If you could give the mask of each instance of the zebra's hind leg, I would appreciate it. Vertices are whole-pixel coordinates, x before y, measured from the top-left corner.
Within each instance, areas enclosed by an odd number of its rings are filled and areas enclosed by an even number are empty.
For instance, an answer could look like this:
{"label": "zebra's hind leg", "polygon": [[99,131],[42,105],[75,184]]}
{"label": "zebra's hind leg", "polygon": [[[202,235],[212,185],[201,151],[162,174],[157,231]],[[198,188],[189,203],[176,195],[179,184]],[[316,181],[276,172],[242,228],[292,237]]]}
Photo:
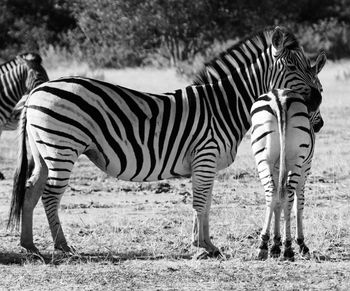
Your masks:
{"label": "zebra's hind leg", "polygon": [[304,192],[305,178],[307,177],[302,177],[303,179],[300,183],[297,188],[296,195],[297,193],[296,202],[296,230],[297,236],[296,241],[299,246],[299,252],[302,257],[306,259],[310,259],[310,252],[304,241],[303,225],[303,221],[304,199]]}
{"label": "zebra's hind leg", "polygon": [[284,238],[284,247],[283,258],[287,260],[293,261],[294,259],[294,252],[292,246],[291,225],[291,211],[294,201],[294,197],[295,189],[293,185],[288,182],[287,187],[287,191],[288,195],[286,203],[284,203],[284,217],[285,221]]}
{"label": "zebra's hind leg", "polygon": [[276,258],[277,258],[280,256],[281,252],[281,242],[280,225],[282,208],[281,207],[281,201],[276,201],[274,209],[274,232],[273,243],[270,252],[271,257]]}
{"label": "zebra's hind leg", "polygon": [[33,212],[36,205],[43,192],[47,178],[48,174],[47,166],[42,158],[38,153],[36,147],[32,147],[32,149],[35,161],[35,166],[32,174],[30,178],[27,182],[23,204],[21,224],[21,237],[20,242],[21,246],[25,248],[30,252],[39,254],[38,250],[35,246],[33,242]]}
{"label": "zebra's hind leg", "polygon": [[261,241],[258,250],[257,259],[260,260],[266,260],[268,257],[268,246],[270,235],[270,227],[273,214],[274,213],[276,193],[272,175],[268,174],[266,179],[268,179],[264,186],[265,190],[266,209],[265,214],[265,219],[263,228],[260,235]]}
{"label": "zebra's hind leg", "polygon": [[54,243],[54,248],[70,255],[75,253],[75,249],[67,244],[67,242],[63,232],[58,213],[60,202],[64,192],[68,185],[69,179],[74,162],[67,159],[66,162],[61,163],[52,162],[49,171],[48,177],[42,197],[42,200],[50,227],[51,233]]}
{"label": "zebra's hind leg", "polygon": [[258,250],[257,259],[260,260],[266,260],[268,257],[268,247],[270,235],[270,226],[273,213],[273,210],[271,209],[271,205],[268,205],[266,209],[265,220],[264,226],[262,230],[260,235],[261,241]]}

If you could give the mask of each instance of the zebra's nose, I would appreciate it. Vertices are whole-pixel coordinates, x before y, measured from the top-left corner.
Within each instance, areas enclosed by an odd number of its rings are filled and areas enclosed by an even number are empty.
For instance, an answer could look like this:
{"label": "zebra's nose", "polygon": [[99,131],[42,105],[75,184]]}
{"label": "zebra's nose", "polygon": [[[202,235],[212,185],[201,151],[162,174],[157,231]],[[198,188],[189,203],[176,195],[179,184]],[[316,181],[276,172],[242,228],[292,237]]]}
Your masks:
{"label": "zebra's nose", "polygon": [[322,100],[322,96],[320,92],[317,88],[311,87],[309,107],[310,112],[311,111],[316,111],[320,105]]}
{"label": "zebra's nose", "polygon": [[319,132],[322,127],[323,127],[324,123],[323,119],[321,118],[317,123],[313,125],[313,128],[315,133]]}

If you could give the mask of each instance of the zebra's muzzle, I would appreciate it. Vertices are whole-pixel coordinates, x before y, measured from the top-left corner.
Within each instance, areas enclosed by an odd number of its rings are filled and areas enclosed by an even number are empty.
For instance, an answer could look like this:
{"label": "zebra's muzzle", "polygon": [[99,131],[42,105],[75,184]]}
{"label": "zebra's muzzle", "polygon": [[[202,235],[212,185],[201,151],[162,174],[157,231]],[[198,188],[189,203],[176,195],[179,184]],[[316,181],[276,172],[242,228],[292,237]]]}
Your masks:
{"label": "zebra's muzzle", "polygon": [[316,111],[320,105],[322,100],[322,96],[320,92],[317,88],[311,87],[310,95],[309,98],[306,98],[306,104],[308,108],[309,112]]}
{"label": "zebra's muzzle", "polygon": [[322,126],[323,128],[324,122],[322,118],[320,119],[319,119],[317,123],[313,124],[313,129],[315,133],[317,133],[321,130]]}

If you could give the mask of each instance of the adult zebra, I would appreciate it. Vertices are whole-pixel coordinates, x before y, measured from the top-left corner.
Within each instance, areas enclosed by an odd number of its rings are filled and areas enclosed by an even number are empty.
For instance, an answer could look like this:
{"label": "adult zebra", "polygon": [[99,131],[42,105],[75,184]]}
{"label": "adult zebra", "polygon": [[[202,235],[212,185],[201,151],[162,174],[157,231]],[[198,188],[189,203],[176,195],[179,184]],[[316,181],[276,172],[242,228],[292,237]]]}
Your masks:
{"label": "adult zebra", "polygon": [[[9,225],[18,226],[22,214],[21,245],[31,252],[39,252],[33,242],[32,224],[34,207],[41,196],[48,219],[55,247],[69,253],[72,249],[67,245],[58,216],[58,206],[69,179],[74,164],[80,155],[84,154],[103,171],[120,179],[131,181],[151,181],[182,176],[192,176],[194,217],[193,234],[193,244],[206,250],[208,256],[216,256],[221,253],[211,242],[209,234],[209,212],[214,178],[217,171],[230,165],[234,160],[238,144],[250,126],[250,108],[255,98],[268,91],[268,88],[289,87],[311,98],[319,97],[320,93],[315,86],[316,70],[311,66],[293,35],[285,29],[277,28],[262,32],[231,48],[206,66],[211,76],[212,66],[224,67],[223,63],[227,58],[232,65],[220,74],[220,79],[211,84],[194,85],[171,93],[159,94],[145,93],[87,78],[70,77],[48,82],[35,89],[28,98],[21,117],[21,131],[22,137],[12,199]],[[25,188],[26,152],[24,133],[27,133],[35,162],[35,168]],[[207,77],[202,73],[199,78],[202,82]]]}
{"label": "adult zebra", "polygon": [[20,55],[19,55],[13,59],[0,65],[0,136],[3,130],[14,130],[17,126],[19,119],[21,110],[22,110],[26,97],[24,95],[28,93],[37,86],[42,83],[48,81],[48,77],[46,71],[41,65],[42,61],[40,55],[33,53],[25,53]]}
{"label": "adult zebra", "polygon": [[273,90],[259,97],[251,108],[252,124],[251,143],[260,179],[265,191],[266,207],[265,221],[261,234],[261,242],[258,252],[258,259],[265,260],[268,256],[268,244],[270,236],[270,223],[274,214],[274,231],[273,244],[270,251],[272,257],[278,257],[281,252],[280,247],[281,243],[280,224],[281,213],[283,210],[285,223],[284,234],[284,250],[283,255],[285,259],[294,260],[294,253],[292,247],[292,241],[290,223],[290,218],[295,194],[297,203],[296,207],[297,229],[296,240],[300,247],[301,256],[309,256],[309,250],[304,241],[302,222],[302,217],[304,206],[304,185],[311,168],[311,163],[314,150],[315,138],[314,132],[318,132],[323,127],[323,121],[318,108],[322,99],[307,100],[292,90],[285,89],[283,90]]}

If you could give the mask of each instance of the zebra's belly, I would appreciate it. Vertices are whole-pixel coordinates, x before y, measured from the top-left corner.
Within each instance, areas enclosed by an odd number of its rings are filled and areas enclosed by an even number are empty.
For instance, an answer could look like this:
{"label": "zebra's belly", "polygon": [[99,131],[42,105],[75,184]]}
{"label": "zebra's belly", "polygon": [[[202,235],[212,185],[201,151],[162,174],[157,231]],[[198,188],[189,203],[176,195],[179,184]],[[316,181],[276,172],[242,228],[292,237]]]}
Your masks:
{"label": "zebra's belly", "polygon": [[123,162],[120,155],[113,154],[109,154],[107,164],[106,159],[99,151],[93,150],[85,153],[88,158],[98,167],[109,175],[125,181],[133,181],[137,182],[150,181],[155,181],[172,178],[181,177],[189,177],[191,174],[190,160],[186,159],[174,159],[174,158],[166,160],[162,159],[155,159],[151,160],[148,155],[143,155],[136,158],[132,151],[123,153],[126,157],[125,162]]}
{"label": "zebra's belly", "polygon": [[125,171],[121,171],[120,167],[111,165],[104,171],[108,174],[117,178],[121,180],[128,181],[142,182],[146,181],[150,182],[153,181],[157,181],[165,179],[184,177],[191,177],[191,171],[190,167],[179,167],[171,171],[168,169],[162,169],[162,165],[157,165],[153,168],[144,169],[138,172],[137,168],[128,167]]}

